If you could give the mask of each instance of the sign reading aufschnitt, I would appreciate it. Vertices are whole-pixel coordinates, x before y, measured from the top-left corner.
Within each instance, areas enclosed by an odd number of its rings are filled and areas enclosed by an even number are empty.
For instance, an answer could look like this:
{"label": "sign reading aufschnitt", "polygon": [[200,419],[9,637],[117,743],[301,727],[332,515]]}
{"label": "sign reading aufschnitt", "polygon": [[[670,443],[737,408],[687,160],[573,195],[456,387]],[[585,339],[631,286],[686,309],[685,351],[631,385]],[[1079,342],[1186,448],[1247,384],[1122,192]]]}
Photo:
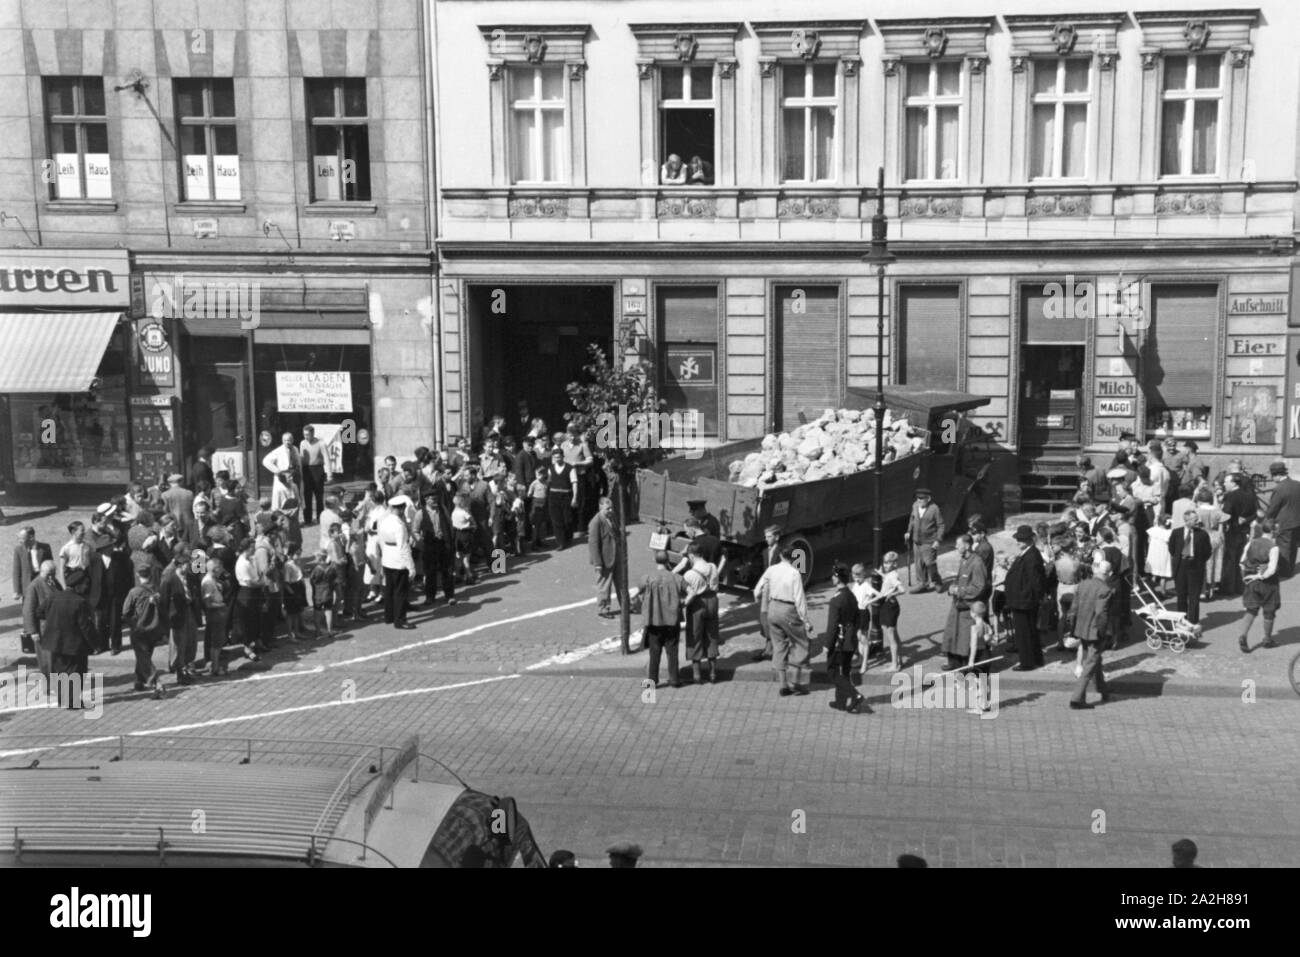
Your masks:
{"label": "sign reading aufschnitt", "polygon": [[348,413],[353,412],[350,372],[290,372],[276,371],[278,411],[282,413],[305,413],[309,412]]}

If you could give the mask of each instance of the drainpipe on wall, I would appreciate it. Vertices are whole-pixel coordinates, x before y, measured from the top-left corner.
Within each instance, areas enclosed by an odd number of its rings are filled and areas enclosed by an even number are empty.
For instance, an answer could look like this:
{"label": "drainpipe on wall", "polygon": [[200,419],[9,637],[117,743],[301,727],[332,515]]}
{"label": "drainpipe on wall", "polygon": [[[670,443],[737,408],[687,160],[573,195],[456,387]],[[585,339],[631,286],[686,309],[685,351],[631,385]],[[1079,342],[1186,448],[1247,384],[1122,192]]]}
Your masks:
{"label": "drainpipe on wall", "polygon": [[424,190],[426,217],[425,227],[426,247],[430,253],[431,270],[429,287],[430,291],[431,343],[433,370],[434,442],[441,446],[445,441],[445,423],[442,351],[442,310],[439,289],[440,259],[436,245],[439,232],[439,214],[437,200],[436,172],[440,165],[435,159],[440,140],[436,133],[437,75],[433,57],[435,48],[436,18],[435,0],[417,0],[420,31],[424,47],[421,63],[422,82],[421,91],[426,133]]}

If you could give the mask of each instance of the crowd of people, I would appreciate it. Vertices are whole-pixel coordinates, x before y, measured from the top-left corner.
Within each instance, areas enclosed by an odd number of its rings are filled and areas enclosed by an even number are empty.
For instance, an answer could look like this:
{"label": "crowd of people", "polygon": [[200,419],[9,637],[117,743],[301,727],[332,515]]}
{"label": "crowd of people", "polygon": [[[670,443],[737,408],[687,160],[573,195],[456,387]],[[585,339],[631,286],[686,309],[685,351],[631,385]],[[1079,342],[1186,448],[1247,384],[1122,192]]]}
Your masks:
{"label": "crowd of people", "polygon": [[[483,430],[476,452],[467,438],[435,450],[422,446],[401,462],[389,455],[364,490],[329,485],[328,457],[309,425],[298,442],[290,432],[262,460],[275,479],[269,494],[258,497],[236,477],[211,468],[212,449],[201,449],[186,474],[168,474],[151,486],[139,481],[95,510],[88,522],[71,521],[67,540],[56,552],[29,527],[20,529],[14,552],[13,591],[23,608],[22,649],[37,656],[42,674],[87,675],[91,655],[123,653],[125,640],[135,655],[134,689],[163,697],[164,679],[154,660],[155,647],[168,646],[167,671],[180,686],[227,673],[230,659],[243,656],[256,661],[280,641],[301,642],[340,637],[346,627],[378,617],[399,630],[415,627],[406,620],[418,591],[425,606],[456,603],[456,586],[470,584],[499,557],[547,547],[567,548],[580,528],[612,527],[599,462],[576,427],[554,435],[520,403],[520,440],[507,431],[505,417],[495,417]],[[608,616],[610,574],[606,574],[606,599],[600,613]]]}
{"label": "crowd of people", "polygon": [[[153,648],[168,645],[167,669],[179,685],[224,674],[235,655],[256,660],[277,643],[333,638],[381,613],[384,623],[403,630],[417,591],[427,607],[455,603],[457,587],[472,584],[495,557],[548,546],[564,550],[583,529],[596,575],[597,614],[612,618],[611,592],[620,587],[616,528],[600,462],[576,427],[553,435],[521,402],[513,432],[503,416],[490,420],[474,450],[467,438],[437,449],[416,448],[409,459],[386,458],[364,490],[330,485],[329,458],[308,425],[299,441],[288,432],[262,462],[275,478],[269,494],[258,498],[234,476],[211,470],[211,449],[201,449],[186,476],[170,474],[151,486],[137,482],[82,521],[73,521],[57,553],[25,527],[14,551],[14,593],[23,604],[23,648],[38,656],[42,673],[86,673],[89,655],[123,652],[124,635],[136,657],[135,689],[163,693]],[[936,565],[945,527],[928,489],[918,489],[905,537],[918,583],[903,587],[898,552],[886,553],[878,568],[836,566],[824,639],[835,692],[831,705],[852,714],[869,710],[850,677],[878,654],[892,673],[905,667],[899,631],[900,595],[936,589],[952,600],[941,647],[950,669],[983,675],[999,647],[1025,672],[1044,665],[1044,635],[1074,661],[1081,687],[1072,702],[1081,707],[1089,679],[1105,694],[1099,651],[1128,641],[1135,584],[1140,576],[1160,590],[1172,584],[1177,610],[1198,624],[1202,602],[1241,595],[1246,611],[1239,643],[1244,652],[1255,616],[1264,616],[1264,647],[1272,647],[1280,577],[1292,574],[1300,528],[1300,487],[1280,461],[1270,467],[1277,484],[1266,507],[1259,504],[1251,478],[1236,459],[1211,481],[1194,443],[1154,442],[1143,452],[1128,434],[1106,470],[1079,459],[1080,490],[1060,521],[1015,529],[1015,554],[997,555],[979,515],[956,540],[958,572],[946,585]],[[652,684],[665,657],[671,686],[683,685],[677,651],[682,633],[694,683],[716,682],[719,645],[718,597],[727,563],[718,520],[694,500],[681,556],[660,550],[638,596]],[[762,573],[754,587],[764,645],[754,659],[773,661],[782,696],[805,695],[813,627],[795,554],[781,545],[783,529],[767,528]],[[48,612],[61,591],[79,598],[56,615]]]}

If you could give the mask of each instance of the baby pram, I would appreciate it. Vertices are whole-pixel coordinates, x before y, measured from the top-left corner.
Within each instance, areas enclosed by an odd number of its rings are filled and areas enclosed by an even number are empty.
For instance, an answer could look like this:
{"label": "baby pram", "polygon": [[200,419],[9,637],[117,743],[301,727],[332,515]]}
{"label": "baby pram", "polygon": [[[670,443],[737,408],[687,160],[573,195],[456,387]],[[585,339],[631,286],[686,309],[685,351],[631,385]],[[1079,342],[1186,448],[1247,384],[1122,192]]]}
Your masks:
{"label": "baby pram", "polygon": [[1140,605],[1136,610],[1138,617],[1142,619],[1145,625],[1146,644],[1150,649],[1159,651],[1165,645],[1177,652],[1182,652],[1190,641],[1200,638],[1202,630],[1200,625],[1191,623],[1185,613],[1168,610],[1151,585],[1139,576],[1136,581],[1135,589]]}

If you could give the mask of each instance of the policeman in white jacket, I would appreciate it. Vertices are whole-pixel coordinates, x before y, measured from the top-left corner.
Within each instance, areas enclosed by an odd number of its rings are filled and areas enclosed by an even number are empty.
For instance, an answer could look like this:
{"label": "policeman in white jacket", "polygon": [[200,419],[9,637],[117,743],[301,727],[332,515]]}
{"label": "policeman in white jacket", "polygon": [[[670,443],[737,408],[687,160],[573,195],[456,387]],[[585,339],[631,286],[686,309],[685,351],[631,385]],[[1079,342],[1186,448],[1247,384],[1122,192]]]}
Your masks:
{"label": "policeman in white jacket", "polygon": [[406,619],[410,582],[415,570],[412,550],[408,514],[412,504],[406,495],[398,495],[388,501],[388,513],[379,520],[378,531],[384,580],[384,610],[385,622],[399,629],[410,629],[414,627]]}

